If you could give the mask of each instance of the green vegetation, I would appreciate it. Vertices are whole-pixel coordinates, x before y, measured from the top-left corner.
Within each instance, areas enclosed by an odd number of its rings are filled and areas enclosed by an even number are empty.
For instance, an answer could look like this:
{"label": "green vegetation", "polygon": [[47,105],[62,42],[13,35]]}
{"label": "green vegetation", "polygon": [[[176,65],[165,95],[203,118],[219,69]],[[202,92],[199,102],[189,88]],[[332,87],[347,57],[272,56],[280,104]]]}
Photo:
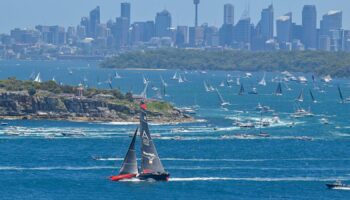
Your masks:
{"label": "green vegetation", "polygon": [[171,105],[165,102],[149,102],[147,105],[149,111],[154,112],[161,112],[161,113],[172,110],[174,108]]}
{"label": "green vegetation", "polygon": [[[6,91],[28,91],[28,93],[32,96],[36,94],[39,90],[42,91],[47,91],[56,94],[76,94],[77,92],[77,87],[75,87],[67,85],[60,85],[53,81],[50,81],[41,83],[30,81],[26,81],[18,80],[15,78],[11,77],[5,80],[0,80],[0,89],[2,89]],[[84,96],[91,97],[95,95],[101,94],[110,95],[117,99],[127,100],[131,101],[130,96],[126,96],[122,94],[119,90],[111,90],[91,88],[87,88],[89,89],[84,89]]]}
{"label": "green vegetation", "polygon": [[251,71],[282,71],[286,70],[294,72],[317,73],[315,74],[324,75],[328,74],[339,77],[350,76],[350,52],[333,52],[311,51],[300,51],[286,52],[282,51],[274,52],[253,52],[226,50],[220,51],[191,50],[179,49],[160,49],[154,50],[131,52],[127,53],[105,60],[101,65],[102,67],[113,68],[148,68],[171,69],[212,70],[228,70]]}

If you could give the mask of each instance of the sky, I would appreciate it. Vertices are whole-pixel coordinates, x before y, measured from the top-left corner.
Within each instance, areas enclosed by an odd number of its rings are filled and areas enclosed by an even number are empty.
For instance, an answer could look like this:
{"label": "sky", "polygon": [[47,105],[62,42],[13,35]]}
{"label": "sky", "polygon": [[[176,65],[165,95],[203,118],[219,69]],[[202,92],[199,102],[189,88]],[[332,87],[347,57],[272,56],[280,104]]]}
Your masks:
{"label": "sky", "polygon": [[[120,3],[126,1],[112,0],[0,0],[0,33],[9,33],[11,29],[16,27],[21,28],[34,28],[37,24],[46,25],[76,26],[80,21],[81,17],[88,16],[90,10],[99,5],[101,10],[101,21],[105,22],[110,19],[114,19],[120,15]],[[303,5],[308,4],[313,4],[317,6],[318,21],[323,17],[321,16],[331,10],[343,10],[343,28],[350,29],[350,5],[349,0],[201,0],[199,7],[199,24],[206,23],[220,27],[223,22],[223,6],[226,2],[235,5],[235,22],[237,22],[244,10],[249,7],[251,19],[256,25],[260,18],[260,13],[262,9],[267,7],[272,1],[275,9],[275,19],[280,16],[288,12],[293,12],[293,21],[301,25],[301,13]],[[180,25],[194,25],[194,9],[193,0],[127,0],[131,5],[131,21],[139,21],[154,20],[156,13],[166,8],[172,14],[173,26]]]}

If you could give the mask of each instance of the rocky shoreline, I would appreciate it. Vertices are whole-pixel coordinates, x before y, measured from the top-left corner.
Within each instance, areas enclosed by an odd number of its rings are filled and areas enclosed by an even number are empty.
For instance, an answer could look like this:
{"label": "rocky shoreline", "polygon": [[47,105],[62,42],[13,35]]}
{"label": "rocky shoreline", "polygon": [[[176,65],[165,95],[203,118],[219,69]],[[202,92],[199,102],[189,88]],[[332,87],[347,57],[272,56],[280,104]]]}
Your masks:
{"label": "rocky shoreline", "polygon": [[[72,94],[56,94],[46,91],[37,91],[35,95],[31,95],[26,91],[0,91],[0,119],[12,119],[35,120],[58,120],[86,122],[137,122],[139,119],[139,110],[138,106],[139,101],[136,99],[132,102],[117,101],[113,96],[106,94],[99,94],[91,97],[79,96]],[[171,108],[158,110],[152,109],[148,110],[148,117],[149,121],[157,123],[179,123],[194,122],[193,118],[172,107]],[[147,103],[158,103],[158,102],[151,100],[147,100]]]}

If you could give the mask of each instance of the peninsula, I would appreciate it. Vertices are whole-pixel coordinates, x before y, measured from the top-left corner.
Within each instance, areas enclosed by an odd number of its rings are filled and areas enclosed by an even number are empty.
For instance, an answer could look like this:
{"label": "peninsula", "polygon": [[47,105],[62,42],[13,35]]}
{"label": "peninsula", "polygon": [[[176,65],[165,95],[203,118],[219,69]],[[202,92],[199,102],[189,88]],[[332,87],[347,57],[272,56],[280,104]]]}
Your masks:
{"label": "peninsula", "polygon": [[318,75],[329,75],[337,77],[346,77],[350,76],[350,52],[304,51],[294,51],[290,52],[284,51],[255,52],[228,50],[176,49],[167,48],[153,50],[137,51],[120,54],[117,56],[106,59],[100,66],[110,68],[122,68],[120,69],[132,68],[174,69],[195,70],[226,70],[249,71],[285,71],[311,73]]}
{"label": "peninsula", "polygon": [[[138,105],[140,100],[133,97],[131,93],[122,94],[119,90],[107,90],[91,88],[85,88],[81,85],[76,87],[65,85],[60,85],[53,81],[40,83],[32,81],[21,81],[11,77],[6,80],[0,80],[0,118],[5,119],[41,119],[58,120],[81,121],[106,122],[137,122],[140,110]],[[175,108],[170,104],[166,102],[153,100],[146,100],[148,107],[148,112],[149,120],[158,123],[165,123],[188,122],[193,121],[193,119]]]}

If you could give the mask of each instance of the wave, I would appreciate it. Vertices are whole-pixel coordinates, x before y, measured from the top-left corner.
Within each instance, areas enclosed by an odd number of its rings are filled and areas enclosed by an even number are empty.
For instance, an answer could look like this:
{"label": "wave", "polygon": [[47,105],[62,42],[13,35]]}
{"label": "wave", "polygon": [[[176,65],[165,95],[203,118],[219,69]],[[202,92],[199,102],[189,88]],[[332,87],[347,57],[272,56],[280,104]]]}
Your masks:
{"label": "wave", "polygon": [[115,167],[111,166],[64,166],[46,167],[27,167],[9,166],[2,166],[1,168],[0,166],[0,171],[45,171],[60,170],[73,171],[92,170],[113,169],[115,169]]}
{"label": "wave", "polygon": [[233,177],[197,177],[181,178],[173,177],[175,178],[170,178],[169,181],[174,182],[179,182],[200,181],[239,181],[260,182],[324,182],[338,180],[345,181],[350,180],[350,177],[327,177],[323,178],[317,177],[276,177],[278,178],[271,177],[241,177],[237,178]]}
{"label": "wave", "polygon": [[[226,158],[220,159],[200,158],[161,158],[162,161],[176,161],[195,162],[260,162],[279,161],[350,161],[350,158],[297,158],[269,159],[270,158],[263,159],[265,158],[259,159],[224,159]],[[99,157],[101,158],[95,158],[95,160],[104,161],[121,161],[125,158],[114,158],[110,157],[110,158],[105,157],[107,158]]]}

